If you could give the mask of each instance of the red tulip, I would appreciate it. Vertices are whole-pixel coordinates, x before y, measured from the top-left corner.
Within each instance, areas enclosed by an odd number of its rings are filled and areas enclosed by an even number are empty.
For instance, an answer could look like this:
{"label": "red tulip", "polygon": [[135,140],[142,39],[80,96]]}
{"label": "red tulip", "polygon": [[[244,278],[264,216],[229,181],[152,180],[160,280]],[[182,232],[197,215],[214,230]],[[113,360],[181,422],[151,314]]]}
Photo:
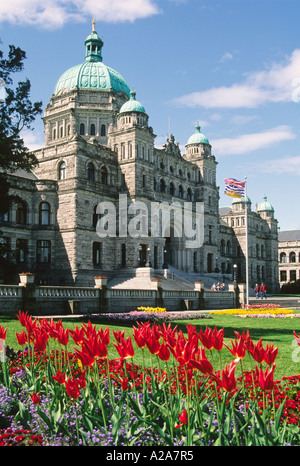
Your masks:
{"label": "red tulip", "polygon": [[266,348],[264,358],[265,362],[270,366],[274,363],[278,353],[278,347],[274,348],[274,345],[272,345],[266,344]]}
{"label": "red tulip", "polygon": [[176,425],[175,428],[179,428],[188,423],[188,419],[187,412],[184,408],[182,412],[182,413],[178,415],[180,422],[181,420],[181,424]]}
{"label": "red tulip", "polygon": [[94,356],[89,352],[87,348],[85,348],[81,350],[75,349],[75,353],[77,357],[81,362],[84,367],[90,367],[94,364],[95,360]]}
{"label": "red tulip", "polygon": [[128,339],[123,339],[118,345],[114,344],[122,360],[124,359],[133,358],[134,354],[134,350],[132,344],[131,337],[126,338]]}
{"label": "red tulip", "polygon": [[116,330],[117,331],[113,331],[113,334],[117,343],[120,343],[123,338],[124,340],[125,336],[125,329],[124,331]]}
{"label": "red tulip", "polygon": [[244,341],[240,338],[236,341],[231,340],[231,342],[232,348],[231,348],[224,343],[224,346],[229,349],[229,350],[236,359],[242,359],[244,358],[246,354],[246,350],[244,342]]}
{"label": "red tulip", "polygon": [[139,326],[139,328],[137,328],[133,326],[133,337],[137,345],[140,349],[142,349],[146,346],[146,342],[145,337],[147,332],[145,331],[146,327],[143,327]]}
{"label": "red tulip", "polygon": [[213,346],[217,351],[221,351],[223,346],[224,332],[224,328],[217,331],[216,326],[213,332]]}
{"label": "red tulip", "polygon": [[271,391],[274,389],[274,382],[273,377],[276,364],[274,364],[270,370],[269,366],[264,372],[261,367],[258,373],[258,377],[259,385],[262,390],[266,392]]}
{"label": "red tulip", "polygon": [[214,339],[213,332],[210,327],[206,327],[205,331],[203,332],[201,327],[199,334],[198,332],[198,337],[200,340],[202,344],[206,349],[210,350],[213,348],[214,344]]}
{"label": "red tulip", "polygon": [[170,357],[170,352],[168,346],[166,344],[162,344],[159,349],[158,356],[162,361],[168,361]]}
{"label": "red tulip", "polygon": [[297,332],[293,331],[294,336],[299,346],[300,346],[300,336],[295,333]]}
{"label": "red tulip", "polygon": [[120,379],[121,387],[123,391],[127,391],[129,387],[128,382],[128,377],[123,378],[125,379]]}
{"label": "red tulip", "polygon": [[79,329],[77,325],[74,331],[70,329],[69,331],[73,339],[74,343],[80,346],[81,346],[82,342],[83,342],[84,334],[84,330],[83,328]]}
{"label": "red tulip", "polygon": [[103,344],[106,346],[110,343],[109,328],[108,326],[104,331],[102,328],[99,329],[97,333],[98,337],[102,340]]}
{"label": "red tulip", "polygon": [[4,327],[0,326],[0,339],[5,340],[6,338],[7,327],[6,330]]}
{"label": "red tulip", "polygon": [[73,378],[74,379],[69,378],[65,383],[66,390],[68,394],[72,399],[76,399],[80,396],[79,385],[79,384],[78,380]]}
{"label": "red tulip", "polygon": [[256,346],[254,343],[252,349],[249,350],[250,353],[254,359],[254,360],[260,364],[264,361],[265,353],[265,351],[262,345],[262,338],[257,342]]}
{"label": "red tulip", "polygon": [[28,343],[28,336],[26,332],[24,331],[23,330],[20,334],[17,332],[15,332],[18,343],[19,344],[22,346]]}
{"label": "red tulip", "polygon": [[33,395],[32,393],[31,397],[33,404],[38,405],[40,402],[40,394],[38,393],[33,392]]}
{"label": "red tulip", "polygon": [[151,353],[152,354],[158,354],[160,349],[160,344],[156,334],[154,332],[150,332],[152,333],[146,338],[146,345],[149,350]]}
{"label": "red tulip", "polygon": [[47,334],[43,331],[37,328],[35,328],[33,332],[34,338],[34,342],[35,350],[39,352],[43,352],[46,350],[48,338],[48,334]]}
{"label": "red tulip", "polygon": [[229,364],[229,366],[228,367],[226,363],[223,371],[222,369],[221,378],[221,386],[225,391],[230,393],[236,389],[236,383],[235,374],[234,374],[237,361],[235,360]]}
{"label": "red tulip", "polygon": [[53,379],[57,381],[61,385],[65,383],[65,373],[63,373],[59,370],[57,371],[55,376],[52,376]]}

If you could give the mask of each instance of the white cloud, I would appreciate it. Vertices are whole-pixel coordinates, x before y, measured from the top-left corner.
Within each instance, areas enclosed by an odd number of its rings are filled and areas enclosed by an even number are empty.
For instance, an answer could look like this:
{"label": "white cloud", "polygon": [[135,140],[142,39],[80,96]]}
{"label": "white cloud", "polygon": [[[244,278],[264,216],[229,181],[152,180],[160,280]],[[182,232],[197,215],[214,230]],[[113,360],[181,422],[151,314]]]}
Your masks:
{"label": "white cloud", "polygon": [[260,166],[260,170],[263,172],[273,173],[281,175],[281,174],[286,173],[296,175],[300,175],[300,156],[289,156],[291,157],[286,157],[282,159],[278,159],[270,160],[267,162],[263,162]]}
{"label": "white cloud", "polygon": [[294,139],[296,137],[288,126],[283,125],[262,132],[239,135],[235,138],[222,138],[211,141],[214,154],[219,156],[228,155],[246,154],[254,151],[263,149],[286,140]]}
{"label": "white cloud", "polygon": [[222,56],[220,60],[220,63],[223,63],[230,60],[230,62],[233,58],[233,54],[229,52],[225,52]]}
{"label": "white cloud", "polygon": [[180,106],[192,107],[219,108],[254,108],[267,103],[273,102],[296,102],[300,94],[300,50],[296,49],[285,63],[273,64],[269,69],[257,72],[253,72],[248,74],[244,81],[227,86],[216,87],[203,91],[190,93],[174,99],[174,103]]}
{"label": "white cloud", "polygon": [[133,21],[151,16],[159,13],[159,9],[153,0],[67,0],[45,0],[42,2],[39,0],[11,0],[7,2],[4,1],[0,2],[0,22],[8,22],[14,24],[24,24],[37,26],[49,29],[53,29],[61,27],[67,22],[72,21],[82,22],[93,17],[104,22],[115,22]]}

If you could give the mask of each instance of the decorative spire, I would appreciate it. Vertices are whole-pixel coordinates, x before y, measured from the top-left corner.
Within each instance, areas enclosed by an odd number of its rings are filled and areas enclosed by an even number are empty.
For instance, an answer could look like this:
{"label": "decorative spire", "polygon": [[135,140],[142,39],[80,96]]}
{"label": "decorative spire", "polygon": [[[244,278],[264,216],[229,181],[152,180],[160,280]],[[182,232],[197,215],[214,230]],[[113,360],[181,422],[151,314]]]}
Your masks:
{"label": "decorative spire", "polygon": [[132,100],[136,100],[136,92],[133,88],[130,92],[130,99]]}
{"label": "decorative spire", "polygon": [[87,37],[85,41],[86,51],[86,56],[85,54],[86,61],[102,61],[102,50],[103,42],[102,40],[95,30],[95,21],[93,16],[92,23],[92,30],[91,34]]}

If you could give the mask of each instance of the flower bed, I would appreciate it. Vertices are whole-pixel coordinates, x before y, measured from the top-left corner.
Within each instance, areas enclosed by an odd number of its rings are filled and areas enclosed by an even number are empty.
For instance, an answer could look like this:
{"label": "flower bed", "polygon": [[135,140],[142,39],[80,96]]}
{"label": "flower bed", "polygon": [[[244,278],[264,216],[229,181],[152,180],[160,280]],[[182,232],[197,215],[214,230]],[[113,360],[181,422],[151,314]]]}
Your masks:
{"label": "flower bed", "polygon": [[241,317],[290,317],[299,318],[300,314],[296,314],[293,310],[289,309],[284,309],[278,306],[271,304],[269,305],[250,305],[246,306],[246,305],[239,309],[235,309],[221,310],[210,311],[210,315],[217,314],[222,315],[226,314],[233,315]]}
{"label": "flower bed", "polygon": [[[0,368],[0,445],[87,445],[130,446],[259,445],[298,445],[300,430],[299,414],[300,402],[300,376],[290,377],[277,382],[274,378],[278,348],[261,340],[254,342],[248,331],[236,335],[230,346],[224,343],[224,329],[201,328],[198,332],[193,324],[187,324],[187,335],[169,324],[144,322],[133,327],[133,337],[125,338],[125,332],[119,330],[110,335],[110,328],[98,328],[89,321],[72,330],[65,329],[61,320],[34,319],[26,313],[20,312],[18,318],[25,330],[15,334],[22,349],[18,352],[6,351],[6,358]],[[136,365],[133,360],[138,349],[150,360],[149,365]],[[216,356],[224,348],[229,359],[221,362],[220,370],[214,369]],[[245,373],[242,369],[242,360],[247,356],[253,361],[254,369]],[[112,343],[119,357],[109,357]],[[0,326],[2,342],[6,337],[6,330]],[[294,332],[294,337],[299,345],[300,337]],[[235,375],[240,364],[240,376]]]}
{"label": "flower bed", "polygon": [[149,310],[138,310],[143,308],[138,308],[137,310],[126,313],[111,313],[97,314],[93,316],[93,321],[108,321],[132,322],[132,323],[144,321],[157,322],[171,322],[177,320],[186,320],[205,319],[209,319],[213,318],[207,313],[195,312],[190,313],[185,311],[186,312],[172,312],[168,311],[164,312],[154,311],[150,311],[150,309],[160,309],[158,308],[146,308]]}

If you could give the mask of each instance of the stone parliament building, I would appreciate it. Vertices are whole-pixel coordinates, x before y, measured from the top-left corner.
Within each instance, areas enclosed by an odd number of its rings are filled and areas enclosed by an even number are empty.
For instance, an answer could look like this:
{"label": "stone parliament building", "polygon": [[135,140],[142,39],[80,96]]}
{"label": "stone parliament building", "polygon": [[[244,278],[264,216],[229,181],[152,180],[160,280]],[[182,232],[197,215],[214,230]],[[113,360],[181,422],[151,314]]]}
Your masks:
{"label": "stone parliament building", "polygon": [[[249,288],[264,280],[270,293],[278,290],[278,230],[273,208],[266,198],[252,211],[251,200],[234,199],[230,207],[219,208],[219,188],[216,183],[217,162],[208,139],[198,125],[185,146],[185,154],[182,153],[172,134],[160,150],[154,146],[155,136],[145,109],[119,73],[104,64],[102,60],[103,41],[94,28],[85,41],[85,62],[66,70],[59,79],[44,113],[45,147],[34,151],[39,163],[30,174],[19,170],[7,176],[10,186],[10,193],[19,195],[23,201],[11,204],[9,211],[0,217],[1,241],[8,243],[15,252],[15,269],[11,276],[5,275],[2,279],[16,282],[20,271],[30,271],[36,274],[37,284],[93,286],[95,275],[105,275],[112,279],[126,270],[131,271],[149,264],[155,272],[168,267],[176,271],[201,277],[218,275],[221,279],[246,281],[245,260],[246,235],[245,230],[245,206],[248,210]],[[169,229],[156,236],[149,234],[139,237],[123,234],[124,205],[120,206],[120,194],[135,205],[150,206],[153,202],[182,205],[186,202],[203,203],[202,220],[205,228],[202,247],[186,248],[185,238],[177,235],[172,221]],[[95,228],[100,217],[97,207],[100,202],[114,203],[119,220],[115,236],[99,237]],[[147,211],[141,221],[147,230]]]}

